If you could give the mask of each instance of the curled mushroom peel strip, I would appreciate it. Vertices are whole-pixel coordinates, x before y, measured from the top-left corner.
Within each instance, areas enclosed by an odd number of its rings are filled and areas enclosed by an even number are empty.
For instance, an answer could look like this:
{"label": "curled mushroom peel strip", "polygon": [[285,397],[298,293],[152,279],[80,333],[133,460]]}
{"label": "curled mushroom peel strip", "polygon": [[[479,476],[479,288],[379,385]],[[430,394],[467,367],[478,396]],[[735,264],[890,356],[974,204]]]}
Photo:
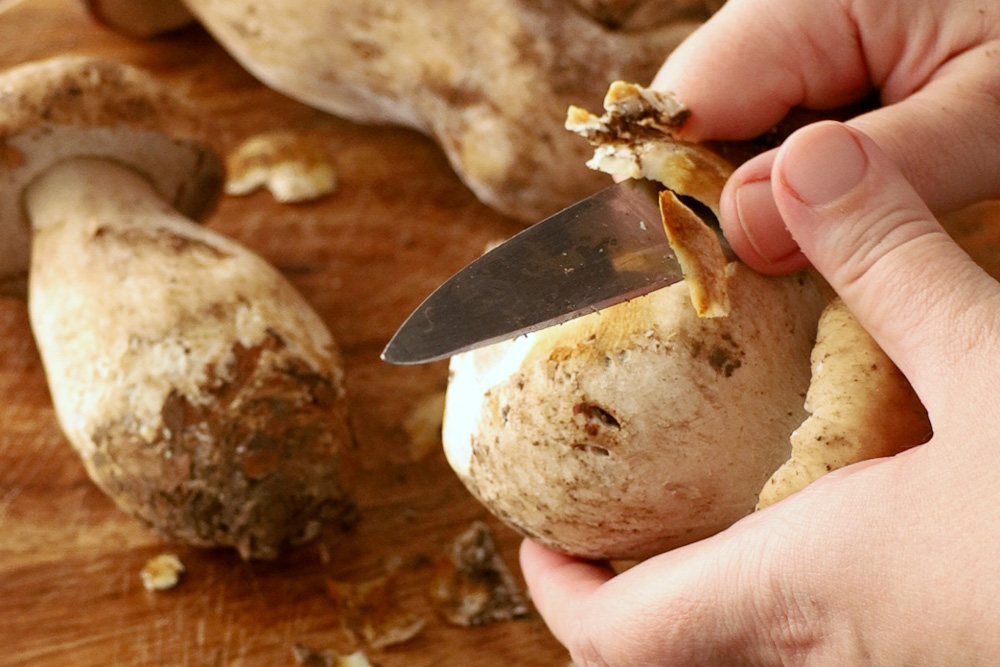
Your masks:
{"label": "curled mushroom peel strip", "polygon": [[657,181],[668,188],[660,195],[660,209],[668,240],[682,268],[696,311],[702,317],[719,317],[727,315],[730,309],[725,270],[728,260],[717,233],[676,196],[688,196],[708,207],[717,217],[722,189],[733,170],[729,162],[705,147],[676,140],[671,133],[690,116],[687,109],[668,94],[653,91],[631,83],[616,81],[610,87],[604,101],[605,113],[599,117],[579,107],[570,107],[567,115],[566,128],[586,138],[595,148],[594,155],[587,164],[592,168],[617,176]]}
{"label": "curled mushroom peel strip", "polygon": [[696,215],[670,190],[660,192],[659,200],[661,213],[668,240],[681,266],[685,281],[690,291],[693,306],[700,317],[725,317],[730,313],[731,307],[727,286],[726,267],[729,261],[716,232],[708,227],[703,219]]}
{"label": "curled mushroom peel strip", "polygon": [[186,105],[141,70],[91,58],[63,58],[23,65],[0,75],[0,147],[0,237],[9,245],[0,269],[8,280],[29,271],[28,244],[30,238],[29,316],[60,425],[94,481],[122,508],[170,538],[201,546],[232,546],[245,557],[275,557],[285,545],[315,537],[323,523],[349,521],[354,515],[350,490],[353,450],[339,353],[324,323],[276,269],[235,242],[196,224],[191,218],[209,211],[222,186],[221,160],[207,146],[212,134]]}
{"label": "curled mushroom peel strip", "polygon": [[857,321],[841,299],[835,297],[824,310],[818,325],[817,341],[811,353],[812,378],[806,398],[805,406],[810,415],[791,435],[791,457],[767,482],[760,494],[757,508],[762,509],[800,490],[829,472],[860,461],[893,455],[929,440],[932,430],[926,410],[901,372]]}

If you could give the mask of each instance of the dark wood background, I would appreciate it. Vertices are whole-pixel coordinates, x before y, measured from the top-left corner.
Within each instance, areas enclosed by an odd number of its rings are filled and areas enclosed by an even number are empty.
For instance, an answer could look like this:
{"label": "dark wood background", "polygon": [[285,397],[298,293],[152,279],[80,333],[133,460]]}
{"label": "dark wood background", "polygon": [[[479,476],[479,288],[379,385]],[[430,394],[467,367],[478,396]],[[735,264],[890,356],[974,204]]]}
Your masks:
{"label": "dark wood background", "polygon": [[[537,617],[473,629],[455,628],[434,617],[425,592],[433,560],[475,519],[489,521],[508,565],[517,573],[517,535],[494,520],[472,499],[447,467],[438,444],[423,460],[414,460],[402,423],[417,404],[446,386],[445,363],[399,369],[380,362],[378,354],[399,323],[434,287],[480,253],[486,242],[513,234],[521,226],[481,205],[459,181],[434,143],[406,129],[357,126],[291,101],[257,83],[197,26],[149,41],[130,40],[95,23],[72,0],[25,0],[0,13],[0,67],[68,53],[94,54],[148,68],[188,95],[221,123],[223,149],[261,131],[291,129],[311,138],[329,154],[341,179],[338,193],[317,202],[295,205],[277,204],[267,192],[224,198],[207,224],[252,248],[284,272],[323,317],[344,353],[353,424],[362,452],[361,522],[352,534],[329,533],[273,562],[242,562],[234,552],[199,550],[166,543],[120,511],[90,482],[76,456],[58,429],[23,302],[0,298],[0,665],[294,665],[293,645],[345,652],[365,647],[351,639],[325,586],[328,579],[358,582],[378,576],[396,559],[406,563],[398,578],[400,606],[431,619],[421,634],[405,645],[365,652],[377,666],[566,665],[570,660]],[[142,586],[139,573],[147,559],[167,551],[177,553],[188,569],[179,587],[151,593]]]}

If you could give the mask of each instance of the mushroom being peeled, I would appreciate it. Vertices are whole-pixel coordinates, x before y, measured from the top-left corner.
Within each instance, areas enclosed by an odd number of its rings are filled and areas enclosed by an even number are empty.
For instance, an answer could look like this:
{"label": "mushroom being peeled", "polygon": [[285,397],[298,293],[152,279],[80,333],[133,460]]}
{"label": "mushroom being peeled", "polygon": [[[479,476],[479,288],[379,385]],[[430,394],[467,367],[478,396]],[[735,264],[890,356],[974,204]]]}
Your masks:
{"label": "mushroom being peeled", "polygon": [[[598,146],[590,166],[621,176],[653,179],[669,187],[659,199],[668,236],[684,272],[684,281],[592,314],[509,341],[452,357],[442,437],[448,461],[472,493],[509,525],[551,547],[583,558],[642,559],[714,534],[754,511],[764,485],[770,480],[767,502],[774,502],[833,468],[876,456],[887,456],[924,441],[930,432],[925,413],[903,377],[852,317],[826,317],[822,358],[829,368],[851,369],[851,376],[832,378],[819,372],[811,390],[810,359],[828,292],[808,272],[774,278],[757,274],[738,261],[726,262],[716,235],[674,194],[692,196],[714,212],[731,165],[705,148],[674,140],[669,131],[685,120],[688,112],[667,97],[627,84],[615,83],[606,98],[607,115],[599,117],[571,108],[568,125]],[[874,446],[865,439],[872,416],[887,410],[903,425],[881,430]],[[816,432],[842,434],[834,450]],[[807,420],[807,389],[816,413]],[[879,373],[868,370],[877,354]],[[801,424],[798,440],[788,440]]]}
{"label": "mushroom being peeled", "polygon": [[738,263],[730,263],[727,273],[731,310],[726,318],[700,318],[692,307],[687,285],[680,283],[584,317],[507,342],[452,357],[443,439],[448,461],[474,495],[505,521],[547,545],[583,557],[640,559],[718,532],[753,510],[762,485],[789,456],[788,434],[806,417],[802,403],[809,383],[809,354],[823,297],[805,275],[766,279]]}
{"label": "mushroom being peeled", "polygon": [[19,66],[0,77],[0,237],[8,250],[0,259],[0,283],[15,288],[27,274],[29,316],[60,425],[93,479],[121,507],[168,537],[201,546],[233,546],[245,557],[274,557],[283,546],[315,536],[323,522],[340,522],[354,514],[349,488],[353,445],[338,351],[325,325],[289,283],[270,265],[235,242],[192,222],[214,204],[224,181],[221,161],[206,145],[207,129],[186,105],[138,69],[88,58],[62,58]]}

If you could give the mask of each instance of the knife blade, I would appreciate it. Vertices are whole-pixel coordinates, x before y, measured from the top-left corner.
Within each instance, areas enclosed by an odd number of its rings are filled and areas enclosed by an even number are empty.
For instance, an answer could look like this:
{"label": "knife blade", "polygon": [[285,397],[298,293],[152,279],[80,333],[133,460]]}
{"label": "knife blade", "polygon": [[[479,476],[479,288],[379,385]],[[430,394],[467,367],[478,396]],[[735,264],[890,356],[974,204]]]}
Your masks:
{"label": "knife blade", "polygon": [[607,188],[535,224],[479,257],[436,289],[404,322],[382,352],[382,359],[393,364],[408,365],[434,361],[560,323],[642,295],[683,280],[680,264],[669,244],[661,218],[658,196],[662,186],[651,181],[630,179]]}

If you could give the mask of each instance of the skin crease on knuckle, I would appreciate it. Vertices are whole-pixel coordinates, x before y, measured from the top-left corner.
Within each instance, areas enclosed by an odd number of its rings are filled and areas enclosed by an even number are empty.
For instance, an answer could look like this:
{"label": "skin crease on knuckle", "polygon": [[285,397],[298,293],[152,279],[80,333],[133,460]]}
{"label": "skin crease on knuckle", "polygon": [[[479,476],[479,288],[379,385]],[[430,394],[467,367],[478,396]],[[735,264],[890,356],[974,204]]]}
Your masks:
{"label": "skin crease on knuckle", "polygon": [[836,532],[816,533],[826,525],[839,523],[840,505],[836,502],[824,503],[822,493],[811,492],[772,510],[764,532],[745,532],[746,542],[735,551],[742,582],[733,588],[746,592],[749,622],[743,621],[751,634],[744,650],[745,664],[778,665],[806,665],[823,654],[856,655],[857,638],[849,633],[834,633],[832,629],[843,624],[837,621],[845,613],[837,597],[821,585],[834,573],[845,567],[845,551],[841,548],[843,540]]}

